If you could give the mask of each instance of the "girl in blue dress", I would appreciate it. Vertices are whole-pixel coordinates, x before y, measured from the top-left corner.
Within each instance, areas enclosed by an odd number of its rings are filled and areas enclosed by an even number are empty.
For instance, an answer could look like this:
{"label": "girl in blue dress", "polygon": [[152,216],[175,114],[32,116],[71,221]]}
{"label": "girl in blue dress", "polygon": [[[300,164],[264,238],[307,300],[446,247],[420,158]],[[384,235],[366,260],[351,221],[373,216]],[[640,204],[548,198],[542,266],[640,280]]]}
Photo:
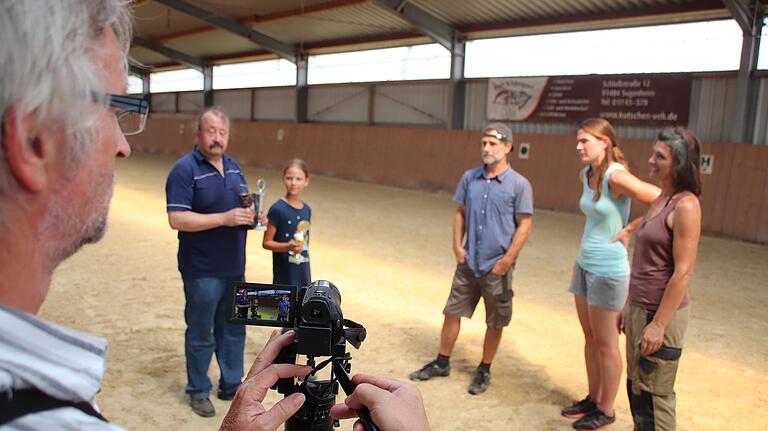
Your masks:
{"label": "girl in blue dress", "polygon": [[285,166],[283,170],[283,184],[286,190],[285,196],[274,203],[268,211],[268,226],[263,238],[263,248],[273,251],[273,284],[280,284],[293,285],[300,287],[308,285],[311,280],[308,248],[309,244],[309,230],[297,235],[297,229],[301,222],[310,222],[311,216],[311,207],[301,199],[301,194],[309,184],[308,168],[305,162],[299,159],[292,159]]}

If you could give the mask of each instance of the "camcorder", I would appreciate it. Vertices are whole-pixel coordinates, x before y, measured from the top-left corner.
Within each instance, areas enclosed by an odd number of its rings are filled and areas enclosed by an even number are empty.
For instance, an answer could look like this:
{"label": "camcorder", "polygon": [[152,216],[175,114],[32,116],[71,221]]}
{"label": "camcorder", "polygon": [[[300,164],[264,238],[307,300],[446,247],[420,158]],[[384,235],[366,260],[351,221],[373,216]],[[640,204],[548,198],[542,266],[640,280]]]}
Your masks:
{"label": "camcorder", "polygon": [[[282,327],[284,332],[293,328],[296,333],[292,344],[283,348],[274,363],[296,363],[297,355],[307,356],[307,365],[312,367],[311,373],[299,383],[295,378],[279,379],[273,389],[286,396],[296,392],[303,392],[306,400],[302,408],[285,423],[285,431],[327,431],[340,424],[330,416],[330,408],[334,405],[340,384],[348,396],[354,391],[354,385],[349,378],[351,356],[346,350],[347,343],[358,349],[367,335],[363,326],[343,317],[340,292],[334,284],[325,280],[318,280],[300,288],[296,286],[235,282],[230,285],[228,322],[232,323],[259,326]],[[366,408],[356,411],[368,431],[378,431]],[[320,380],[315,374],[330,364],[330,379]],[[314,359],[318,357],[329,357],[317,363]]]}

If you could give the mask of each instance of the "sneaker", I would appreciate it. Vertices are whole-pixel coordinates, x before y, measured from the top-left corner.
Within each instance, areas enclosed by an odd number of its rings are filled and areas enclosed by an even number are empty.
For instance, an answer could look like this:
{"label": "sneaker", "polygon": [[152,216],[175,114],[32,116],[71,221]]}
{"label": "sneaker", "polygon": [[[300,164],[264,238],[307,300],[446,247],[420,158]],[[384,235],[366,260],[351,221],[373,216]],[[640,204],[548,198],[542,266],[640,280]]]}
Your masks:
{"label": "sneaker", "polygon": [[420,369],[409,374],[409,379],[416,381],[425,381],[437,376],[440,377],[444,377],[449,376],[451,367],[449,363],[446,367],[441,367],[437,364],[437,360],[434,360]]}
{"label": "sneaker", "polygon": [[589,395],[582,400],[577,402],[569,406],[562,408],[561,413],[564,417],[575,418],[580,417],[596,409],[597,405],[591,399]]}
{"label": "sneaker", "polygon": [[209,398],[191,398],[190,402],[193,412],[202,417],[211,417],[215,416],[215,409]]}
{"label": "sneaker", "polygon": [[572,424],[572,427],[577,430],[595,430],[612,423],[615,421],[615,416],[608,416],[598,408],[595,408],[594,410],[586,414]]}
{"label": "sneaker", "polygon": [[485,392],[490,384],[490,371],[478,368],[475,373],[474,377],[472,381],[468,388],[468,392],[473,395],[481,394],[481,393]]}

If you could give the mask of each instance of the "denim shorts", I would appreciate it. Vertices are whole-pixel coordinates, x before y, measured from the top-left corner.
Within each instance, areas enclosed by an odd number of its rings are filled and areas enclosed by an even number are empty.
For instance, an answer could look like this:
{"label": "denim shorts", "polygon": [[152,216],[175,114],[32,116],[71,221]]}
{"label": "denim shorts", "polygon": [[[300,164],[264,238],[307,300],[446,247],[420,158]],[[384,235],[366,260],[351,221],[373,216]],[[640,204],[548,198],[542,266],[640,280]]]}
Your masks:
{"label": "denim shorts", "polygon": [[591,273],[585,270],[577,263],[575,263],[569,292],[579,296],[586,296],[588,305],[618,311],[624,307],[627,298],[630,276],[599,276]]}

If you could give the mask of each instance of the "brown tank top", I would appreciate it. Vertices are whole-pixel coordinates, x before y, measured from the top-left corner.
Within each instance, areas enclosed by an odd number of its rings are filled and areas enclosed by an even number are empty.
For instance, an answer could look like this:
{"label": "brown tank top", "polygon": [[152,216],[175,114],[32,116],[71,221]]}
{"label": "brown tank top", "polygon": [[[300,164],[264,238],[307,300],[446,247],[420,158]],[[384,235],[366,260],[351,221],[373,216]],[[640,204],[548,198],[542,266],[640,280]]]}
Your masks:
{"label": "brown tank top", "polygon": [[[666,222],[669,215],[675,208],[681,198],[689,194],[687,191],[673,196],[659,213],[652,217],[644,219],[636,233],[629,290],[630,303],[655,311],[660,305],[666,286],[674,272],[675,267],[673,249],[673,232],[668,226]],[[679,308],[684,308],[689,302],[687,290]]]}

